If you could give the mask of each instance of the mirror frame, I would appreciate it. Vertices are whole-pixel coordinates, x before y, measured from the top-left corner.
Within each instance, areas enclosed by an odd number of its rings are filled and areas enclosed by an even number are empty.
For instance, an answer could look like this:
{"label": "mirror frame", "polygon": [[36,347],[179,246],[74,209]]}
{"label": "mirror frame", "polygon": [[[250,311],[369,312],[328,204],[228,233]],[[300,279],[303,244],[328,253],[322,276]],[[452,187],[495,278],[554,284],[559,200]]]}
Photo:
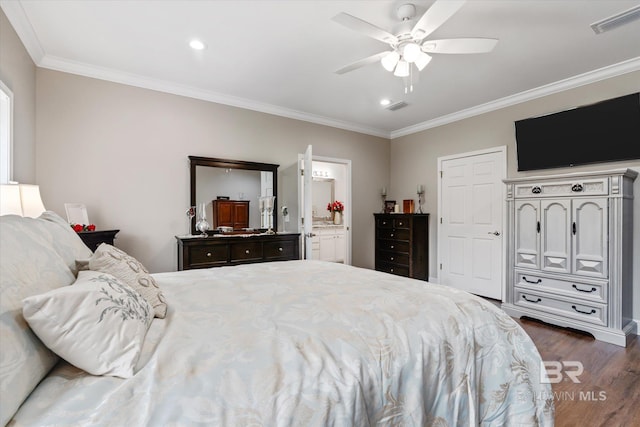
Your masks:
{"label": "mirror frame", "polygon": [[[273,211],[273,230],[277,231],[278,206],[277,189],[277,171],[280,165],[274,164],[225,159],[196,156],[188,156],[190,163],[190,206],[196,206],[196,166],[202,166],[259,171],[272,172],[273,176],[273,196],[275,196],[275,208]],[[192,221],[191,228],[193,235],[197,234],[195,227],[195,221]]]}

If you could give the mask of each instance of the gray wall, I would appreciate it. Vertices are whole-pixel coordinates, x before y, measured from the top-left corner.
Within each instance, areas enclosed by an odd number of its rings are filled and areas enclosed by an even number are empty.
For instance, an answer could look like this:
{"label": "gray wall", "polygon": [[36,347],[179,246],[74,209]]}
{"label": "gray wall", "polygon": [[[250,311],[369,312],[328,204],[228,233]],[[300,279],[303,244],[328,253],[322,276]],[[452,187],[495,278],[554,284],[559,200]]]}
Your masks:
{"label": "gray wall", "polygon": [[378,188],[388,184],[390,140],[315,124],[115,83],[39,68],[36,75],[37,89],[36,159],[38,179],[45,207],[64,214],[64,202],[86,204],[90,219],[101,229],[120,228],[116,244],[139,259],[153,272],[176,270],[177,263],[176,235],[185,234],[185,212],[189,204],[189,182],[188,155],[215,157],[280,164],[280,170],[295,163],[308,144],[312,144],[314,155],[352,160],[353,186],[353,265],[373,268],[374,250],[373,213],[379,209]]}
{"label": "gray wall", "polygon": [[25,183],[36,183],[35,146],[35,129],[36,87],[35,83],[36,67],[2,10],[0,8],[0,80],[13,92],[14,100],[14,125],[13,130],[14,148],[13,163],[13,179]]}
{"label": "gray wall", "polygon": [[[415,198],[416,184],[426,184],[426,201],[424,210],[432,215],[430,223],[430,277],[437,277],[436,261],[437,257],[437,157],[473,151],[498,146],[507,146],[507,177],[531,176],[606,169],[610,168],[627,167],[640,172],[640,161],[608,163],[576,167],[569,169],[564,168],[526,172],[517,172],[514,129],[514,121],[543,114],[640,91],[640,71],[624,75],[530,101],[506,108],[392,140],[391,145],[391,177],[389,198],[398,200]],[[640,178],[634,182],[634,261],[634,319],[640,319]]]}

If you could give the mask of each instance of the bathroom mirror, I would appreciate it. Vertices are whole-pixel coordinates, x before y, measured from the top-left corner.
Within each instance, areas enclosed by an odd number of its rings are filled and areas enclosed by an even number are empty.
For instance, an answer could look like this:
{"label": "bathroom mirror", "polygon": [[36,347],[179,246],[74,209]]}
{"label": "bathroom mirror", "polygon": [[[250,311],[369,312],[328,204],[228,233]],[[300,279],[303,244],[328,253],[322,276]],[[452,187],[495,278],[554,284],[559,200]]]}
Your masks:
{"label": "bathroom mirror", "polygon": [[312,193],[312,215],[314,221],[318,221],[327,220],[331,217],[331,213],[326,209],[328,204],[334,201],[335,195],[335,180],[332,178],[320,178],[314,177],[312,181],[313,192]]}
{"label": "bathroom mirror", "polygon": [[[193,156],[189,156],[190,164],[190,206],[197,206],[201,203],[205,203],[205,209],[208,221],[214,233],[213,200],[225,200],[243,202],[248,202],[248,229],[263,230],[269,228],[260,217],[259,202],[259,196],[276,196],[275,202],[276,206],[272,213],[272,229],[277,231],[277,170],[280,165],[245,161]],[[196,234],[195,226],[196,218],[191,223],[192,234]]]}

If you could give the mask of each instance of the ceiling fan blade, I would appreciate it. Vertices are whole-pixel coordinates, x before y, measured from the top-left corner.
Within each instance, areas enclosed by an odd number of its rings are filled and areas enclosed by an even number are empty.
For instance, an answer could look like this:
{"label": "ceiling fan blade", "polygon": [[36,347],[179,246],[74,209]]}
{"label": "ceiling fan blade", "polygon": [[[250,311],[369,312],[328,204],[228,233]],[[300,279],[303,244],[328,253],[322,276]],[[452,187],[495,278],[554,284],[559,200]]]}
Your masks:
{"label": "ceiling fan blade", "polygon": [[451,38],[453,39],[429,40],[425,41],[422,46],[422,50],[427,53],[450,54],[463,54],[486,53],[491,51],[499,41],[497,39],[487,38]]}
{"label": "ceiling fan blade", "polygon": [[379,53],[360,60],[341,68],[341,69],[335,71],[336,74],[343,74],[354,70],[373,63],[380,61],[384,57],[392,51],[385,51]]}
{"label": "ceiling fan blade", "polygon": [[462,7],[466,0],[437,0],[423,15],[416,23],[411,33],[414,38],[423,39],[434,31],[439,27]]}
{"label": "ceiling fan blade", "polygon": [[386,43],[397,43],[397,38],[392,34],[370,23],[346,13],[342,12],[333,17],[332,20],[354,31],[359,32],[368,36]]}

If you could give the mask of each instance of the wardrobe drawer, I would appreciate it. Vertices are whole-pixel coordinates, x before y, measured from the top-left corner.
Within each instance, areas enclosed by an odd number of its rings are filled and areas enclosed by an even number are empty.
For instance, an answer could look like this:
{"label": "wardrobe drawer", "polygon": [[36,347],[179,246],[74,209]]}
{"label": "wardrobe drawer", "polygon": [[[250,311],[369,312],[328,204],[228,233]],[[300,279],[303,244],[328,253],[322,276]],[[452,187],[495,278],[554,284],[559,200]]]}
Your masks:
{"label": "wardrobe drawer", "polygon": [[378,251],[376,258],[376,260],[383,262],[398,264],[404,266],[408,268],[409,264],[409,257],[407,253],[402,253],[382,251]]}
{"label": "wardrobe drawer", "polygon": [[[277,241],[273,242],[264,242],[264,255],[266,259],[278,258],[295,259],[295,245],[293,241],[282,241],[278,242]],[[318,243],[318,250],[319,248],[319,241]]]}
{"label": "wardrobe drawer", "polygon": [[545,197],[573,196],[586,195],[592,196],[599,195],[609,195],[609,177],[599,178],[590,178],[579,178],[569,181],[553,181],[536,183],[535,182],[515,184],[514,198]]}
{"label": "wardrobe drawer", "polygon": [[376,243],[376,247],[381,250],[384,251],[398,252],[405,253],[409,253],[409,242],[405,241],[398,241],[379,239]]}
{"label": "wardrobe drawer", "polygon": [[410,229],[410,219],[405,216],[400,216],[395,218],[381,218],[377,219],[377,223],[376,224],[378,228],[403,228]]}
{"label": "wardrobe drawer", "polygon": [[378,236],[383,239],[387,239],[402,240],[408,241],[410,236],[409,229],[397,229],[391,228],[393,229],[380,229]]}
{"label": "wardrobe drawer", "polygon": [[546,277],[542,275],[538,275],[516,270],[516,287],[557,293],[571,297],[586,299],[603,303],[607,302],[607,282],[599,282],[593,281],[585,282],[581,280],[577,281]]}
{"label": "wardrobe drawer", "polygon": [[231,243],[230,248],[231,261],[242,261],[260,259],[263,257],[262,244],[261,242],[244,242],[240,243]]}
{"label": "wardrobe drawer", "polygon": [[385,272],[405,277],[409,277],[409,266],[401,266],[384,262],[376,261],[376,270]]}
{"label": "wardrobe drawer", "polygon": [[193,246],[187,247],[188,257],[191,266],[200,265],[207,265],[227,262],[229,245],[199,245],[197,246]]}
{"label": "wardrobe drawer", "polygon": [[585,322],[593,323],[598,325],[607,326],[607,309],[606,305],[588,302],[566,299],[556,296],[550,296],[524,290],[520,289],[515,289],[515,305],[546,312]]}

